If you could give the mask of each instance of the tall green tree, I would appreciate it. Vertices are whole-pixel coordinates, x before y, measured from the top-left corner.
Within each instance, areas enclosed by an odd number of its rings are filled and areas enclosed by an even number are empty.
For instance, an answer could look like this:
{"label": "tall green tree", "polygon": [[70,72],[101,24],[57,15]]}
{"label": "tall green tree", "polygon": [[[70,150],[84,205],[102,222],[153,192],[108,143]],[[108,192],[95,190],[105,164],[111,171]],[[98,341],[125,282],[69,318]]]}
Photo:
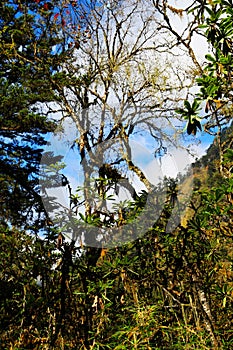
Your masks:
{"label": "tall green tree", "polygon": [[[214,1],[196,1],[190,6],[188,10],[193,16],[197,26],[195,30],[204,35],[209,46],[209,52],[205,55],[206,63],[200,75],[195,81],[199,87],[199,91],[194,101],[197,107],[204,103],[204,117],[198,118],[196,111],[193,112],[191,120],[185,109],[178,111],[188,119],[188,131],[195,133],[200,125],[200,120],[203,120],[205,131],[213,135],[217,136],[216,141],[218,145],[218,150],[220,161],[220,168],[221,175],[228,177],[231,175],[224,161],[225,154],[232,145],[232,136],[230,135],[223,141],[221,135],[224,128],[229,125],[232,119],[232,70],[233,60],[232,41],[233,37],[232,20],[232,1],[225,1],[218,0]],[[186,100],[185,104],[190,104]]]}
{"label": "tall green tree", "polygon": [[48,119],[43,107],[39,108],[43,103],[56,100],[56,96],[47,82],[58,68],[62,60],[61,56],[62,48],[58,45],[62,42],[58,35],[59,27],[51,21],[53,5],[50,9],[46,7],[44,2],[29,1],[25,2],[11,1],[3,1],[1,4],[0,31],[1,40],[0,69],[1,100],[0,104],[1,180],[2,187],[1,200],[1,216],[3,220],[20,226],[30,222],[30,218],[37,212],[37,220],[44,211],[38,192],[38,168],[43,147],[45,145],[44,134],[54,129],[52,118]]}

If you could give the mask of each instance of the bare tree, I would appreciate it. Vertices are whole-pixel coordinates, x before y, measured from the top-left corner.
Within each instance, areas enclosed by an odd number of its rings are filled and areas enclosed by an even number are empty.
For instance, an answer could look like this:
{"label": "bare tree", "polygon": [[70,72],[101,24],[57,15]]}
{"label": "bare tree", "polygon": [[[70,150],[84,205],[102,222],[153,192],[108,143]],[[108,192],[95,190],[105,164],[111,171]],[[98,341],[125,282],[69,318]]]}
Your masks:
{"label": "bare tree", "polygon": [[[112,213],[107,210],[106,199],[107,193],[119,193],[119,187],[127,192],[130,198],[135,200],[138,194],[129,178],[136,177],[142,184],[147,192],[153,190],[153,185],[142,170],[135,162],[132,155],[132,145],[131,140],[136,140],[138,134],[146,136],[150,139],[155,155],[166,151],[168,145],[178,146],[179,142],[179,128],[175,125],[179,122],[174,119],[174,111],[181,100],[185,98],[192,83],[189,72],[180,64],[183,55],[187,63],[187,55],[182,51],[177,50],[160,17],[161,11],[159,6],[148,6],[148,2],[141,0],[128,0],[123,2],[107,1],[82,3],[76,10],[77,18],[83,18],[82,24],[76,23],[76,31],[69,31],[69,27],[61,34],[65,37],[66,49],[70,51],[70,60],[61,66],[61,71],[64,76],[63,81],[55,75],[51,82],[56,90],[59,97],[59,107],[55,110],[60,110],[62,114],[61,123],[67,118],[71,118],[77,130],[77,137],[71,141],[71,147],[78,148],[84,176],[84,196],[80,202],[85,203],[85,216],[96,215],[97,225],[99,220],[112,225]],[[71,207],[77,211],[77,203],[70,192]],[[189,63],[196,63],[194,55],[190,48],[189,53],[191,57]],[[54,106],[48,105],[48,110],[54,113]],[[91,178],[95,178],[95,187],[92,186]],[[119,211],[117,217],[119,222],[120,218]]]}

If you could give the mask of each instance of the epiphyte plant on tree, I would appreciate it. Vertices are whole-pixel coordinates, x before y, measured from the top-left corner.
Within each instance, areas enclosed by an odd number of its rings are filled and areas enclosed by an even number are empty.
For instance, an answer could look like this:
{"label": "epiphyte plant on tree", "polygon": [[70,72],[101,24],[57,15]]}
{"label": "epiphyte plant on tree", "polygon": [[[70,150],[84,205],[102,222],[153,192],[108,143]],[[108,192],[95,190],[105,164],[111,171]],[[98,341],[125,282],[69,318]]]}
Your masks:
{"label": "epiphyte plant on tree", "polygon": [[200,107],[200,103],[198,99],[194,99],[193,103],[191,105],[189,101],[185,100],[184,103],[184,108],[180,108],[176,110],[176,113],[180,114],[187,122],[186,127],[188,135],[192,134],[195,135],[196,135],[197,129],[202,130],[201,123],[200,124],[201,118],[199,117]]}

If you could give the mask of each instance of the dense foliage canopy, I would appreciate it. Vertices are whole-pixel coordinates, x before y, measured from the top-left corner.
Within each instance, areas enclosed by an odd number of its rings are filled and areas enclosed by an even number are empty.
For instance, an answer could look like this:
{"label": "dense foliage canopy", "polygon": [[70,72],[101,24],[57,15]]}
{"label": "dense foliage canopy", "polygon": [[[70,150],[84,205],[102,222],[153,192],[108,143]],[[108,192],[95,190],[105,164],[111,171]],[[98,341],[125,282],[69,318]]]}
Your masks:
{"label": "dense foliage canopy", "polygon": [[[0,210],[0,349],[7,349],[194,349],[231,349],[232,345],[233,272],[232,268],[233,196],[232,166],[233,162],[232,85],[233,53],[232,0],[204,0],[184,1],[183,8],[177,8],[172,1],[161,0],[87,1],[2,0],[0,7],[0,181],[1,185]],[[193,142],[202,131],[215,137],[206,154],[173,179],[165,176],[155,183],[135,155],[135,151],[146,152],[139,142],[144,141],[159,164],[172,147],[190,153],[187,142]],[[66,144],[72,152],[72,165],[80,172],[72,183],[73,174],[68,172],[61,141],[64,134]],[[193,42],[197,37],[209,43],[204,62],[197,56]],[[61,204],[58,199],[61,192],[66,195],[66,204]],[[58,140],[60,148],[57,153],[52,140]]]}

